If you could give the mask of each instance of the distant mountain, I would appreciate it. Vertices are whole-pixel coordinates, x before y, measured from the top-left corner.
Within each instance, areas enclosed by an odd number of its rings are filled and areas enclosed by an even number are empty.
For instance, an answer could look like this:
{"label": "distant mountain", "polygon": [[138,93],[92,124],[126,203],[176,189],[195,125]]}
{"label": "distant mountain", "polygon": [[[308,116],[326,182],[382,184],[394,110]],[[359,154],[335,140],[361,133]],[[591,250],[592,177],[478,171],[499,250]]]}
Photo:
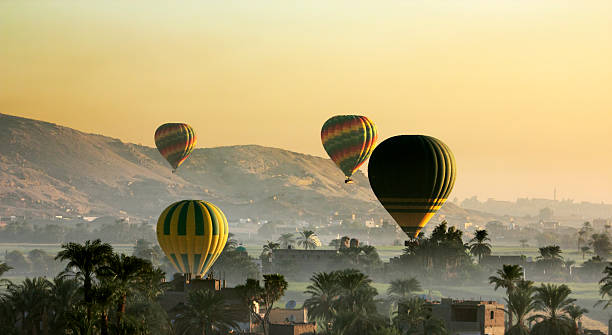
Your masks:
{"label": "distant mountain", "polygon": [[[322,220],[336,212],[346,215],[354,214],[358,217],[389,217],[375,198],[364,175],[359,171],[354,177],[355,183],[346,185],[342,174],[330,160],[280,149],[251,145],[196,149],[175,175],[155,148],[126,143],[117,139],[82,132],[50,123],[0,114],[0,215],[21,215],[25,212],[32,217],[47,217],[53,215],[76,216],[128,216],[143,219],[156,218],[162,210],[172,202],[182,199],[203,199],[217,204],[232,221],[240,218],[294,220]],[[443,208],[442,215],[463,220],[468,216],[473,221],[492,219],[491,215],[473,211],[467,211],[449,203]]]}

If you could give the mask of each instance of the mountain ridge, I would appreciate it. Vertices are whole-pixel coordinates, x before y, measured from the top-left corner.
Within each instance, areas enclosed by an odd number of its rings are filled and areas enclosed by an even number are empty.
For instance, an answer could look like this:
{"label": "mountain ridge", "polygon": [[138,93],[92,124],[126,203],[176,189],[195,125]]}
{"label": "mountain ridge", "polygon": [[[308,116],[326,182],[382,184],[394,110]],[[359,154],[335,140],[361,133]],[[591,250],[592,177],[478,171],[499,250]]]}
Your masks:
{"label": "mountain ridge", "polygon": [[[175,174],[155,148],[123,142],[119,139],[80,131],[45,121],[39,121],[0,113],[0,215],[25,215],[35,217],[49,217],[54,215],[129,216],[141,219],[154,219],[172,202],[188,198],[208,200],[218,205],[230,219],[247,218],[270,220],[322,220],[334,214],[391,219],[376,199],[364,174],[359,171],[354,175],[355,184],[344,184],[344,176],[331,160],[288,150],[257,145],[237,145],[209,148],[196,148]],[[476,211],[467,211],[449,202],[440,213],[447,216],[489,219],[492,215]]]}

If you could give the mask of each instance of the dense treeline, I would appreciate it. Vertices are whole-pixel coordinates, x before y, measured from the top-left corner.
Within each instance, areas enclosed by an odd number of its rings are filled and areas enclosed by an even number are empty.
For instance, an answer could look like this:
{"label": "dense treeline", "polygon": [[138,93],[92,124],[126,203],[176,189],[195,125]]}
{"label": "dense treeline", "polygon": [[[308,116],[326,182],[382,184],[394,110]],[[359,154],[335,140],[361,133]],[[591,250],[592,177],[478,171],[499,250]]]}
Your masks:
{"label": "dense treeline", "polygon": [[[401,255],[391,259],[389,263],[382,262],[375,247],[369,245],[347,244],[350,238],[346,236],[331,241],[329,245],[337,249],[337,253],[314,254],[297,261],[287,257],[272,258],[274,250],[294,247],[310,250],[321,247],[316,231],[305,230],[297,234],[291,233],[283,233],[276,242],[267,241],[260,256],[264,271],[281,273],[292,280],[300,281],[302,278],[311,276],[315,272],[327,272],[351,268],[357,269],[371,276],[375,281],[386,282],[415,274],[420,280],[442,285],[449,283],[456,285],[466,284],[471,285],[486,284],[487,278],[500,264],[495,260],[486,259],[492,252],[491,238],[487,230],[477,230],[469,241],[464,240],[463,231],[449,225],[445,221],[435,227],[429,236],[422,233],[416,238],[409,240]],[[541,281],[564,282],[569,281],[592,282],[598,281],[606,264],[609,253],[610,241],[607,233],[594,233],[584,229],[578,236],[584,260],[580,265],[571,259],[566,259],[560,246],[553,244],[538,248],[538,256],[531,260],[519,255],[512,260],[524,267],[532,280]]]}
{"label": "dense treeline", "polygon": [[512,335],[546,335],[550,334],[567,335],[583,334],[583,330],[579,326],[580,320],[587,310],[575,304],[576,300],[570,297],[572,291],[566,284],[549,284],[543,283],[536,287],[532,281],[524,280],[524,274],[522,268],[517,265],[504,265],[502,269],[497,270],[497,276],[492,276],[488,279],[495,289],[502,288],[506,290],[506,311],[509,317],[509,323],[505,334]]}
{"label": "dense treeline", "polygon": [[[448,333],[444,322],[433,314],[428,302],[413,293],[423,290],[420,284],[415,278],[396,280],[392,282],[386,299],[376,300],[377,293],[368,276],[354,269],[324,273],[317,273],[310,278],[311,283],[305,292],[309,297],[304,304],[309,310],[309,317],[318,323],[322,334],[332,335],[351,334],[420,334],[443,335]],[[514,265],[506,265],[488,280],[496,289],[506,289],[505,310],[508,316],[506,335],[545,335],[549,334],[564,335],[583,335],[579,320],[589,311],[575,304],[575,299],[571,298],[571,290],[566,284],[553,284],[543,283],[537,286],[531,281],[524,280],[521,267]],[[606,269],[606,276],[602,279],[600,292],[607,306],[612,304],[612,265]],[[392,313],[391,319],[386,312],[390,309]]]}
{"label": "dense treeline", "polygon": [[[6,288],[1,296],[0,333],[6,334],[169,334],[170,324],[165,313],[157,302],[157,297],[165,291],[164,272],[149,261],[137,257],[117,254],[109,244],[96,240],[83,243],[65,243],[55,258],[64,262],[66,266],[62,273],[51,280],[44,277],[27,278],[20,283],[5,282]],[[11,266],[3,264],[1,273],[9,270]]]}
{"label": "dense treeline", "polygon": [[[187,303],[178,307],[172,321],[157,299],[171,286],[164,281],[165,273],[150,260],[116,253],[109,244],[96,240],[83,243],[66,243],[54,258],[64,263],[65,267],[61,274],[51,280],[43,277],[27,278],[19,284],[3,280],[0,295],[0,334],[10,334],[226,334],[237,326],[237,317],[233,310],[228,308],[223,296],[214,291],[196,290],[188,292]],[[320,333],[329,335],[360,334],[387,335],[412,334],[447,335],[446,325],[433,314],[426,301],[414,295],[424,289],[415,277],[406,277],[392,281],[386,297],[382,299],[370,276],[356,268],[314,274],[305,292],[307,298],[303,305],[309,309],[309,317],[319,324]],[[538,286],[524,278],[523,269],[517,265],[505,265],[487,280],[496,289],[506,289],[506,311],[509,317],[507,334],[582,334],[578,323],[587,310],[575,304],[570,288],[564,284],[542,284]],[[257,279],[248,279],[237,287],[242,303],[264,334],[268,334],[270,310],[289,288],[282,274],[263,275],[263,286]],[[612,304],[612,263],[605,270],[600,289],[604,308]],[[458,233],[441,227],[431,242],[446,243],[452,249]],[[155,249],[142,240],[134,252],[154,260]],[[9,265],[0,262],[0,276],[10,269]],[[436,267],[424,255],[421,259],[435,271]],[[486,240],[481,238],[472,241],[472,247]],[[230,245],[229,253],[243,253]],[[451,258],[446,265],[452,267],[456,260]],[[553,247],[544,252],[554,253],[557,249]],[[255,305],[263,309],[263,313],[256,312]]]}
{"label": "dense treeline", "polygon": [[18,221],[8,222],[6,226],[0,228],[0,242],[9,243],[63,243],[69,241],[80,241],[99,238],[110,243],[132,243],[139,239],[143,239],[151,241],[156,239],[154,228],[149,224],[145,222],[139,223],[132,223],[122,220],[112,220],[112,222],[100,223],[93,222],[89,223],[82,222],[74,224],[69,221],[58,223],[32,223],[24,221]]}

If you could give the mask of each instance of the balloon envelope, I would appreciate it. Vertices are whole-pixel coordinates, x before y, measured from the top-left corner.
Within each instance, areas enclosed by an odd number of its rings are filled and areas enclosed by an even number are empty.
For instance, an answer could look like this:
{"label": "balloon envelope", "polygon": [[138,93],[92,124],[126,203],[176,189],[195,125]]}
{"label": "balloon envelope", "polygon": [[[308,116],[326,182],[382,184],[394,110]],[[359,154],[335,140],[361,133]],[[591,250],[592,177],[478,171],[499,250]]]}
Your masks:
{"label": "balloon envelope", "polygon": [[190,154],[195,146],[197,139],[195,133],[191,127],[184,123],[167,123],[158,127],[155,133],[155,142],[158,149],[161,154],[170,164],[175,171]]}
{"label": "balloon envelope", "polygon": [[178,272],[189,273],[195,275],[204,275],[214,263],[222,251],[228,239],[228,222],[222,211],[214,205],[208,202],[199,200],[182,200],[171,205],[163,211],[158,220],[157,227],[157,236],[159,244]]}
{"label": "balloon envelope", "polygon": [[382,142],[373,152],[368,165],[368,177],[372,188],[377,198],[406,234],[415,237],[446,201],[454,185],[456,174],[455,159],[448,146],[438,139],[429,136],[417,135],[400,135],[388,139]]}
{"label": "balloon envelope", "polygon": [[324,148],[332,160],[343,172],[347,178],[346,182],[349,182],[352,175],[368,158],[371,153],[377,138],[377,131],[374,123],[364,116],[354,115],[337,115],[327,120],[324,124],[321,131],[321,137]]}

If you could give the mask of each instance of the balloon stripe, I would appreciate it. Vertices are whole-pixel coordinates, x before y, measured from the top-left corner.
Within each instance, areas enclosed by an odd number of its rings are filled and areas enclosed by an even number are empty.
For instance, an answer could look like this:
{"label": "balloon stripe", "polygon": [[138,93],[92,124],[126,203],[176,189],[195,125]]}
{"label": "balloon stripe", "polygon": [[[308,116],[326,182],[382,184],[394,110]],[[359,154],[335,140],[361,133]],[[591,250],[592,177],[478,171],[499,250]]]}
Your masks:
{"label": "balloon stripe", "polygon": [[199,235],[203,236],[205,234],[204,223],[204,217],[202,211],[201,205],[198,201],[194,206],[195,214],[195,235]]}
{"label": "balloon stripe", "polygon": [[191,203],[192,202],[189,202],[182,206],[182,207],[180,211],[177,228],[177,235],[182,236],[187,235],[187,215],[189,207]]}
{"label": "balloon stripe", "polygon": [[218,235],[218,222],[216,216],[217,215],[213,215],[213,212],[208,204],[204,203],[202,203],[206,208],[209,213],[211,213],[212,227],[212,234],[214,235]]}
{"label": "balloon stripe", "polygon": [[178,264],[179,264],[175,253],[171,253],[170,256],[171,256],[170,258],[173,264],[178,271],[182,271],[181,270]]}
{"label": "balloon stripe", "polygon": [[[204,226],[205,230],[205,236],[204,240],[201,254],[204,255],[208,254],[210,252],[212,244],[212,221],[211,217],[213,214],[208,211],[204,205],[204,201],[197,201],[202,211],[205,224]],[[205,273],[209,268],[205,266],[199,269],[200,273]]]}
{"label": "balloon stripe", "polygon": [[193,264],[194,268],[193,269],[193,273],[199,273],[199,265],[201,261],[201,254],[197,253],[194,253],[193,255],[194,259]]}

